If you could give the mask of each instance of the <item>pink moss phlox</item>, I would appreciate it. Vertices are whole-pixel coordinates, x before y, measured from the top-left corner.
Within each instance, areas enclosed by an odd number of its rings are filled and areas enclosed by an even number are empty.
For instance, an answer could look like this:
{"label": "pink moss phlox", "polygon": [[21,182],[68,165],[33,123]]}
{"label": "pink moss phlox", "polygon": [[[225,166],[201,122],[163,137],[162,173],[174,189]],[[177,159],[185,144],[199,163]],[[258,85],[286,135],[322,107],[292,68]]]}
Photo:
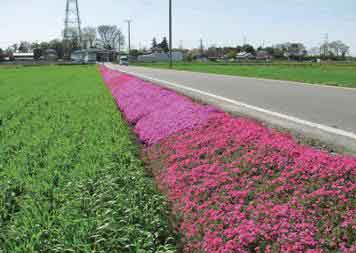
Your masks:
{"label": "pink moss phlox", "polygon": [[104,67],[100,67],[105,82],[112,94],[118,106],[123,113],[125,117],[131,124],[136,125],[135,131],[143,142],[149,144],[153,144],[166,137],[182,130],[194,127],[196,125],[204,123],[208,118],[209,114],[218,110],[214,107],[201,105],[193,102],[186,97],[178,95],[174,92],[127,75],[122,74]]}
{"label": "pink moss phlox", "polygon": [[186,252],[314,252],[356,252],[355,234],[356,228],[356,209],[355,205],[356,183],[356,157],[336,155],[298,144],[291,136],[269,129],[261,124],[249,119],[232,117],[209,106],[203,106],[173,92],[106,68],[101,67],[103,78],[129,123],[135,124],[135,131],[141,140],[148,145],[144,154],[156,164],[158,160],[162,165],[154,174],[160,189],[166,193],[172,205],[173,213],[179,217],[178,230],[182,234]]}

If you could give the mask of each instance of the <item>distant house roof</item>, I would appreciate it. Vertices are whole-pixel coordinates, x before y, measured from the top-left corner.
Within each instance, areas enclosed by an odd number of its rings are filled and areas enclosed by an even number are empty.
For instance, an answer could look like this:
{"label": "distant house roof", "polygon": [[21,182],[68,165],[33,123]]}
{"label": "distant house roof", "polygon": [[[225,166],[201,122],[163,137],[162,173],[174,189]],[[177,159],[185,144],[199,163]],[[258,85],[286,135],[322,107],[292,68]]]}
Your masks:
{"label": "distant house roof", "polygon": [[34,55],[34,53],[32,52],[30,53],[13,53],[13,57],[33,57]]}
{"label": "distant house roof", "polygon": [[[165,61],[169,60],[169,55],[168,53],[160,52],[154,52],[152,53],[146,54],[138,56],[138,61],[154,62],[157,61]],[[173,61],[182,61],[183,59],[183,53],[179,51],[173,51],[172,53],[172,57]]]}
{"label": "distant house roof", "polygon": [[57,51],[54,49],[47,49],[43,52],[46,54],[57,54]]}
{"label": "distant house roof", "polygon": [[259,59],[271,59],[272,57],[267,51],[261,50],[257,52],[256,53],[256,58]]}
{"label": "distant house roof", "polygon": [[12,56],[15,60],[33,60],[34,58],[34,53],[13,53]]}
{"label": "distant house roof", "polygon": [[245,52],[241,52],[237,54],[236,57],[237,58],[241,58],[245,59],[246,58],[250,58],[254,56],[250,53]]}
{"label": "distant house roof", "polygon": [[158,47],[155,47],[151,49],[152,54],[153,53],[158,52],[163,52],[164,50],[162,48]]}
{"label": "distant house roof", "polygon": [[305,50],[289,50],[289,51],[284,53],[285,58],[286,57],[295,56],[303,56],[307,54],[307,51]]}

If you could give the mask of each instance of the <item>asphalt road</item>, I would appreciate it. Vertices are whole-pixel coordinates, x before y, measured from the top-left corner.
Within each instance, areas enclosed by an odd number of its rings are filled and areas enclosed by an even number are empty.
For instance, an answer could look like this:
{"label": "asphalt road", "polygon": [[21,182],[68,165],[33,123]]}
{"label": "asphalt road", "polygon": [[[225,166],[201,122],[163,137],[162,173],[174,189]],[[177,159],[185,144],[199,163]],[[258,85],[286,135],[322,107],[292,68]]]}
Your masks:
{"label": "asphalt road", "polygon": [[174,83],[243,103],[286,115],[317,124],[342,130],[354,134],[356,133],[356,89],[334,87],[304,84],[286,81],[281,81],[249,78],[182,71],[156,69],[140,67],[127,67],[114,65],[114,68],[127,72],[151,78]]}

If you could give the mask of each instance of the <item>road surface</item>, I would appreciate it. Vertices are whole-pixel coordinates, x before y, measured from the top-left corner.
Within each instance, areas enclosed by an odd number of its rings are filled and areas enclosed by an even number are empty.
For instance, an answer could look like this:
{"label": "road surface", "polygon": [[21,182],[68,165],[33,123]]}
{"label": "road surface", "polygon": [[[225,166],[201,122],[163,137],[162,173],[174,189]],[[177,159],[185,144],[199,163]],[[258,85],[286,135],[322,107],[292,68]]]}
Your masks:
{"label": "road surface", "polygon": [[[167,83],[177,87],[181,87],[209,95],[210,94],[214,95],[227,101],[233,101],[259,109],[263,112],[271,113],[277,115],[281,114],[286,120],[290,119],[295,120],[301,123],[307,122],[309,127],[315,125],[322,128],[318,129],[334,132],[351,138],[356,142],[356,89],[304,84],[286,81],[281,81],[260,79],[221,75],[181,71],[147,68],[141,67],[110,65],[111,67],[136,76],[163,84]],[[299,127],[303,128],[303,124]]]}

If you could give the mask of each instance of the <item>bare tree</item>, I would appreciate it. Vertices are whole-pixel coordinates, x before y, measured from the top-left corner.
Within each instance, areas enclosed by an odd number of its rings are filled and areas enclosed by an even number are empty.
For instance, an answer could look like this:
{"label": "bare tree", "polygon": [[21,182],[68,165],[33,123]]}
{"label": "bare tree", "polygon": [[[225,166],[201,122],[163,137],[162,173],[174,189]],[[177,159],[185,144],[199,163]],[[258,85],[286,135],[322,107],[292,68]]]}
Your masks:
{"label": "bare tree", "polygon": [[328,44],[328,47],[332,54],[334,54],[336,56],[340,56],[345,57],[349,52],[350,47],[341,41],[339,39],[338,41],[334,41]]}
{"label": "bare tree", "polygon": [[31,43],[27,41],[21,41],[19,46],[18,48],[19,52],[23,53],[27,53],[31,51],[32,47]]}
{"label": "bare tree", "polygon": [[117,26],[106,25],[102,25],[97,28],[98,33],[100,37],[101,42],[104,48],[109,49],[113,49],[113,43],[117,40],[115,40],[117,37],[117,33],[118,29]]}
{"label": "bare tree", "polygon": [[13,52],[17,52],[17,51],[19,47],[17,43],[14,44],[9,47],[9,51],[10,50]]}
{"label": "bare tree", "polygon": [[340,48],[341,56],[344,57],[348,55],[349,55],[350,51],[350,47],[348,45],[344,44],[342,44]]}
{"label": "bare tree", "polygon": [[118,49],[119,53],[121,50],[121,49],[125,44],[125,37],[120,29],[118,28],[115,34],[115,36],[112,43],[112,48],[114,49]]}

